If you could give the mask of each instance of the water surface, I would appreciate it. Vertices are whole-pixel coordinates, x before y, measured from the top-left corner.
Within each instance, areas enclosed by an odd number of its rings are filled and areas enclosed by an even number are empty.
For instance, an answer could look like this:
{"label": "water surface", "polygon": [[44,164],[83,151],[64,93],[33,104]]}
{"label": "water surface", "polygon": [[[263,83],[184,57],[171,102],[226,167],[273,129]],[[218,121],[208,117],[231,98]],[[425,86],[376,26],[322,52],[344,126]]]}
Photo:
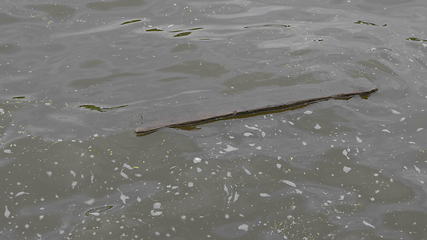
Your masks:
{"label": "water surface", "polygon": [[[4,0],[0,4],[0,239],[349,239],[415,239],[427,239],[426,171],[427,167],[426,103],[427,37],[425,30],[427,3],[422,0],[396,0],[210,1],[90,0],[58,1]],[[259,106],[373,88],[380,90],[368,99],[332,100],[285,112],[210,123],[192,131],[166,128],[142,138],[133,134],[136,127],[154,122],[184,120],[205,114]]]}

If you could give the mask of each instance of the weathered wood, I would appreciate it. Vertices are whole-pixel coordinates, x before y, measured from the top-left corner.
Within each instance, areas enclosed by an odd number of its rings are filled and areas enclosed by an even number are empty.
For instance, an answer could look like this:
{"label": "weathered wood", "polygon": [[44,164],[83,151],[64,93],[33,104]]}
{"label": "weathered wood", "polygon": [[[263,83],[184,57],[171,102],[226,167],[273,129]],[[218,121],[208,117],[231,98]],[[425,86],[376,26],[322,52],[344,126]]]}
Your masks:
{"label": "weathered wood", "polygon": [[166,128],[167,127],[171,128],[194,129],[199,125],[221,120],[233,119],[238,118],[245,118],[253,116],[274,113],[300,108],[315,103],[334,99],[337,100],[347,100],[355,96],[359,96],[365,99],[378,90],[379,89],[375,88],[367,91],[360,91],[340,94],[323,97],[307,99],[284,104],[276,105],[271,105],[263,107],[252,109],[235,111],[229,113],[216,115],[213,113],[200,118],[189,121],[172,123],[173,124],[166,124],[154,126],[137,128],[135,131],[138,136],[146,135],[154,132],[162,128]]}

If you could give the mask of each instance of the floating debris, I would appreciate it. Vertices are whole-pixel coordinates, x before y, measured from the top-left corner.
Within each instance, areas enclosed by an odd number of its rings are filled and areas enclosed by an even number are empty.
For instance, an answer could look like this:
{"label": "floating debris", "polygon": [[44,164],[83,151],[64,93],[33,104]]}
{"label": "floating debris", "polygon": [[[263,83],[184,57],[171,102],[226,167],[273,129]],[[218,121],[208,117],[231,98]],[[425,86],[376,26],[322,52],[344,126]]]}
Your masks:
{"label": "floating debris", "polygon": [[226,152],[230,152],[238,150],[239,149],[230,145],[227,145],[225,149],[222,149]]}
{"label": "floating debris", "polygon": [[344,166],[343,169],[344,174],[345,173],[349,173],[352,169],[351,167]]}
{"label": "floating debris", "polygon": [[[358,24],[362,24],[372,26],[380,26],[376,24],[371,22],[368,22],[360,20],[353,23]],[[385,27],[388,25],[386,24],[381,25],[384,27]]]}
{"label": "floating debris", "polygon": [[291,25],[285,24],[265,24],[261,25],[257,25],[249,26],[242,27],[246,29],[255,28],[271,27],[276,27],[287,28],[291,27]]}
{"label": "floating debris", "polygon": [[361,24],[373,26],[377,26],[377,24],[373,23],[360,20],[353,23],[357,24]]}
{"label": "floating debris", "polygon": [[183,32],[179,33],[173,36],[176,37],[181,37],[190,35],[192,32]]}
{"label": "floating debris", "polygon": [[203,30],[203,28],[201,27],[197,27],[193,28],[187,30],[194,31],[199,30]]}
{"label": "floating debris", "polygon": [[174,33],[180,33],[173,36],[176,37],[186,36],[192,33],[187,31],[191,31],[202,30],[205,28],[199,27],[194,27],[196,28],[192,28],[185,30],[180,29],[176,30],[169,31],[169,32]]}
{"label": "floating debris", "polygon": [[369,228],[375,229],[375,226],[368,222],[364,220],[361,222],[366,226],[371,227]]}
{"label": "floating debris", "polygon": [[280,182],[284,183],[292,187],[296,188],[296,184],[295,183],[288,180],[280,180]]}
{"label": "floating debris", "polygon": [[238,226],[238,230],[245,231],[246,233],[249,229],[249,228],[248,224],[242,224]]}
{"label": "floating debris", "polygon": [[411,38],[407,38],[406,40],[413,41],[423,42],[427,42],[427,40],[426,39],[422,39],[415,37],[409,37]]}
{"label": "floating debris", "polygon": [[95,111],[101,112],[105,112],[109,110],[113,110],[126,107],[129,105],[125,105],[110,107],[98,107],[100,106],[85,104],[87,105],[81,105],[78,107],[83,108],[84,108]]}
{"label": "floating debris", "polygon": [[144,31],[151,32],[164,31],[164,30],[156,28],[150,28],[152,29],[147,29]]}
{"label": "floating debris", "polygon": [[111,205],[105,205],[107,206],[96,207],[98,208],[93,208],[87,211],[86,211],[85,215],[88,216],[99,216],[101,213],[111,209],[115,206]]}
{"label": "floating debris", "polygon": [[25,96],[14,96],[16,97],[12,97],[12,99],[24,99],[27,97]]}
{"label": "floating debris", "polygon": [[260,193],[260,195],[259,193],[260,197],[267,198],[267,197],[271,197],[271,195],[267,193]]}
{"label": "floating debris", "polygon": [[163,212],[158,210],[152,209],[150,212],[151,216],[155,216],[154,217],[162,215]]}
{"label": "floating debris", "polygon": [[4,214],[5,218],[9,218],[11,214],[10,210],[8,208],[6,204]]}
{"label": "floating debris", "polygon": [[120,24],[120,25],[124,25],[138,22],[143,21],[140,19],[136,19],[132,20],[126,21]]}
{"label": "floating debris", "polygon": [[308,99],[284,104],[276,105],[272,105],[259,108],[244,110],[236,111],[225,114],[218,115],[214,114],[209,114],[208,116],[190,121],[173,123],[171,124],[163,124],[161,123],[157,125],[146,127],[137,128],[135,131],[140,136],[149,134],[154,132],[162,128],[170,127],[171,128],[190,129],[195,129],[197,125],[209,123],[221,120],[225,120],[239,118],[245,118],[260,115],[275,113],[301,108],[309,105],[315,103],[330,100],[346,100],[350,99],[355,96],[358,96],[364,99],[366,99],[372,94],[379,90],[375,88],[368,91],[364,91],[356,92],[346,93],[323,97]]}

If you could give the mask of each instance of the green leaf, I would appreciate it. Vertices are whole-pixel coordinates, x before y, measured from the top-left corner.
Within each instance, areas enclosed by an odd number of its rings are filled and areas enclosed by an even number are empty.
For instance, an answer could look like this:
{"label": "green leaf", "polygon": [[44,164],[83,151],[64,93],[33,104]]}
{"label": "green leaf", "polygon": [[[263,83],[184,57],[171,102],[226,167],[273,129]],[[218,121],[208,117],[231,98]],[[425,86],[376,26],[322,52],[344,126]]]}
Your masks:
{"label": "green leaf", "polygon": [[187,30],[193,31],[197,30],[201,30],[204,28],[200,27],[195,27],[197,28],[192,28]]}
{"label": "green leaf", "polygon": [[360,21],[353,22],[356,24],[361,24],[373,26],[377,26],[377,24],[369,22],[358,20]]}
{"label": "green leaf", "polygon": [[141,19],[136,19],[132,20],[126,21],[122,23],[120,24],[122,25],[129,24],[142,21]]}
{"label": "green leaf", "polygon": [[164,31],[162,30],[157,28],[154,28],[150,29],[146,29],[145,31],[149,32],[160,31]]}
{"label": "green leaf", "polygon": [[181,32],[183,33],[179,33],[175,35],[173,36],[175,37],[180,37],[187,36],[191,34],[191,32]]}
{"label": "green leaf", "polygon": [[423,42],[427,42],[427,40],[418,38],[416,37],[411,37],[406,39],[407,40],[414,41]]}

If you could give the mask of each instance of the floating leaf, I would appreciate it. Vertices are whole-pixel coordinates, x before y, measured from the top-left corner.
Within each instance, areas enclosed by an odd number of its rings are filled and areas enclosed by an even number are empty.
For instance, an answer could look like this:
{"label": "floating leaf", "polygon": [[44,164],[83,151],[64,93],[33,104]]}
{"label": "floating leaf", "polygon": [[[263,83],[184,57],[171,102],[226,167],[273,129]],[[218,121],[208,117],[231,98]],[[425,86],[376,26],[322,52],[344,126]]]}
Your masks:
{"label": "floating leaf", "polygon": [[109,111],[107,110],[112,110],[120,108],[126,107],[129,105],[125,105],[110,107],[98,107],[100,106],[85,104],[87,105],[81,105],[78,107],[85,108],[91,110],[102,112]]}
{"label": "floating leaf", "polygon": [[247,29],[251,28],[255,28],[270,27],[282,27],[287,28],[292,26],[285,24],[263,24],[265,25],[261,25],[247,26],[243,27]]}
{"label": "floating leaf", "polygon": [[165,31],[157,28],[153,28],[151,29],[146,29],[145,31],[151,32],[154,31],[152,32],[157,31]]}
{"label": "floating leaf", "polygon": [[104,112],[104,110],[100,107],[93,105],[81,105],[78,107],[85,108],[91,110],[99,111],[100,112]]}
{"label": "floating leaf", "polygon": [[201,30],[204,28],[200,27],[195,27],[197,28],[192,28],[187,30],[193,31],[197,30]]}
{"label": "floating leaf", "polygon": [[360,21],[353,22],[356,24],[361,24],[373,26],[377,26],[377,24],[369,22],[358,20]]}
{"label": "floating leaf", "polygon": [[406,39],[407,40],[414,41],[423,42],[427,42],[427,40],[418,38],[416,37],[411,37]]}
{"label": "floating leaf", "polygon": [[88,216],[99,216],[101,213],[113,208],[115,206],[111,205],[105,205],[107,206],[96,207],[98,208],[93,208],[87,211],[86,211],[85,215]]}
{"label": "floating leaf", "polygon": [[187,36],[191,34],[191,32],[181,32],[183,33],[179,33],[175,35],[173,36],[175,37],[180,37]]}
{"label": "floating leaf", "polygon": [[120,24],[122,25],[129,24],[142,21],[141,19],[136,19],[132,20],[126,21],[122,23]]}
{"label": "floating leaf", "polygon": [[121,106],[107,107],[101,108],[104,110],[112,110],[126,107],[129,105],[121,105]]}
{"label": "floating leaf", "polygon": [[[184,33],[186,34],[182,36],[184,36],[188,35],[192,32],[183,32],[184,31],[186,30],[177,29],[179,30],[173,30],[168,32],[175,33],[182,32],[182,33],[183,35]],[[200,27],[196,27],[194,28],[189,29],[186,31],[192,31],[200,30],[204,29]]]}
{"label": "floating leaf", "polygon": [[14,96],[16,97],[12,97],[12,99],[24,99],[27,97],[23,96]]}

